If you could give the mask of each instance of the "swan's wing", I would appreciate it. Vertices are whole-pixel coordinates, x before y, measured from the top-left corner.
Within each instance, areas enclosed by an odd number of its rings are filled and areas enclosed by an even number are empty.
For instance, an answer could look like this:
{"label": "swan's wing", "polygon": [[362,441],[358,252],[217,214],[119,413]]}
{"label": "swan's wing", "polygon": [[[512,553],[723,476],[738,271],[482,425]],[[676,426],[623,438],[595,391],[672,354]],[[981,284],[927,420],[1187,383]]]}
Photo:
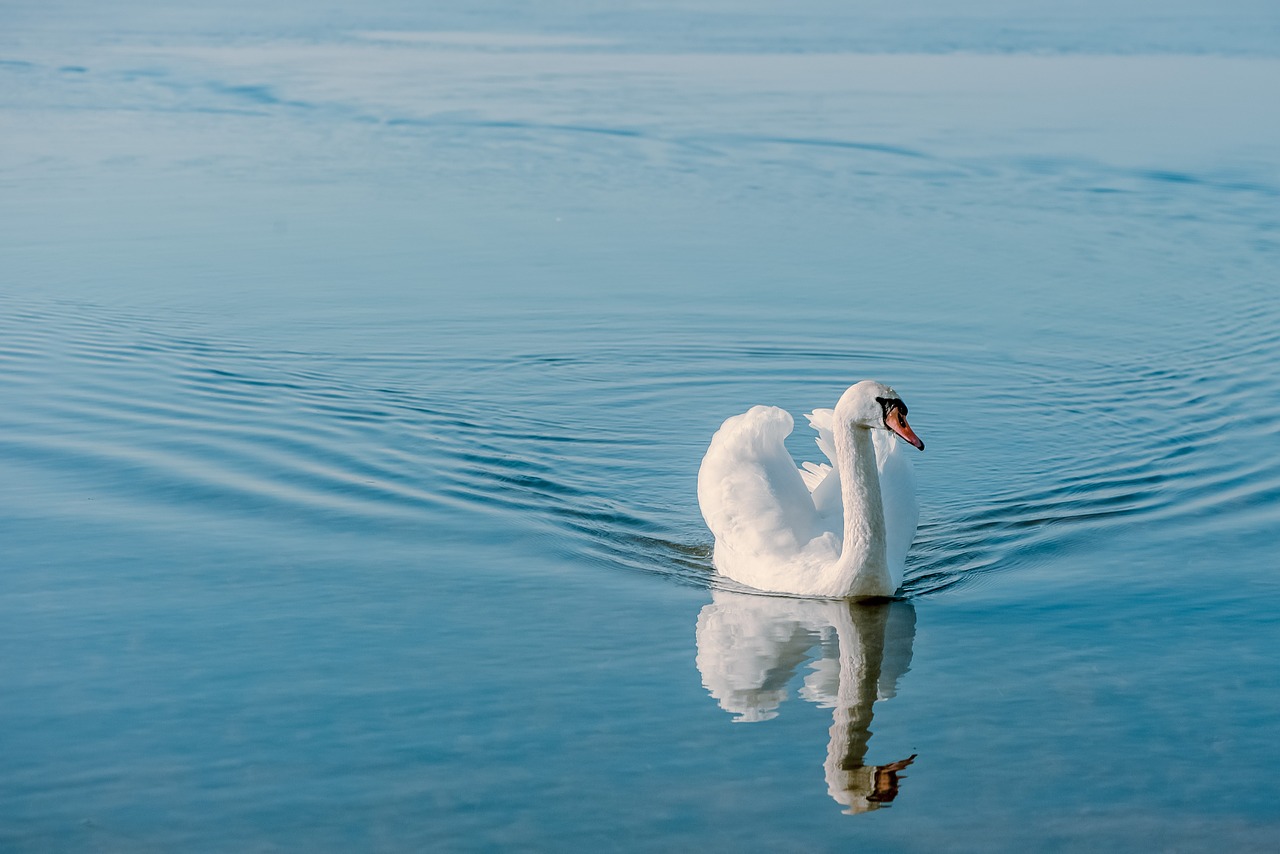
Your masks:
{"label": "swan's wing", "polygon": [[[840,519],[843,513],[838,471],[831,464],[804,462],[802,476],[811,493],[815,507],[820,516],[831,520]],[[811,426],[817,431],[816,444],[831,463],[835,462],[834,436],[833,431],[834,409],[816,409],[805,415]]]}
{"label": "swan's wing", "polygon": [[799,473],[804,483],[811,493],[820,486],[827,476],[834,469],[828,464],[809,462],[807,461],[802,463]]}
{"label": "swan's wing", "polygon": [[820,531],[818,513],[797,467],[783,444],[793,427],[793,418],[778,407],[757,406],[745,413],[728,419],[712,438],[698,475],[698,499],[705,521],[716,538],[717,553],[724,548],[751,560],[783,562],[795,556]]}
{"label": "swan's wing", "polygon": [[[834,409],[816,409],[812,412],[805,414],[812,428],[819,434],[815,441],[830,463],[834,464],[835,460],[834,437],[833,429],[834,415]],[[831,465],[824,465],[826,469],[831,470]]]}
{"label": "swan's wing", "polygon": [[919,516],[914,469],[904,442],[886,430],[872,430],[877,460],[886,530],[886,547],[888,563],[896,585],[900,585],[906,556],[915,535]]}

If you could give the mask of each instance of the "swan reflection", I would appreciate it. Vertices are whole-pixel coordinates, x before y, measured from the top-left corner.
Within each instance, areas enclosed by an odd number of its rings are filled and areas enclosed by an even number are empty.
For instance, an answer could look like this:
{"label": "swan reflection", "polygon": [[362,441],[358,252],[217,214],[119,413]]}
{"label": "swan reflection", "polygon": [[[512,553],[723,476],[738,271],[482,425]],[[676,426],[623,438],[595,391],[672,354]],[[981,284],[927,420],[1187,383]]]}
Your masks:
{"label": "swan reflection", "polygon": [[909,669],[915,625],[914,607],[906,601],[872,604],[767,597],[713,590],[713,601],[703,608],[696,623],[697,663],[704,685],[720,706],[741,722],[756,722],[774,718],[799,667],[812,660],[799,693],[804,699],[834,711],[825,770],[829,794],[850,813],[867,812],[888,804],[898,793],[900,773],[915,757],[880,765],[866,764],[874,702],[895,695],[897,680]]}

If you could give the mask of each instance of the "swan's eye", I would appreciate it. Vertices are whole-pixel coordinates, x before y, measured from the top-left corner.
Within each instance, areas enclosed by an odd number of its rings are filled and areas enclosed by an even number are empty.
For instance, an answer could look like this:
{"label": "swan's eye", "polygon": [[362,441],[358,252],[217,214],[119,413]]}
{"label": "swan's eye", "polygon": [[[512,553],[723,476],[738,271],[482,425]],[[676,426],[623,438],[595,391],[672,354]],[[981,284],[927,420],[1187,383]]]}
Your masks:
{"label": "swan's eye", "polygon": [[901,399],[895,398],[876,398],[877,402],[882,406],[882,416],[886,422],[891,412],[896,409],[900,412],[903,417],[907,416],[908,410],[906,405]]}

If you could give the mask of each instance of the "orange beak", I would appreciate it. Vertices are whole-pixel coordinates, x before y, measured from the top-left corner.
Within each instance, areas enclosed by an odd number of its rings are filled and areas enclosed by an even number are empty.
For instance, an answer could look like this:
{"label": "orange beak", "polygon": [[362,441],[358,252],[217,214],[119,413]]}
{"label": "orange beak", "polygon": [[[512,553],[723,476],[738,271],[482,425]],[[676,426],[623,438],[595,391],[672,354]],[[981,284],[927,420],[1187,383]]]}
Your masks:
{"label": "orange beak", "polygon": [[902,413],[900,408],[895,406],[888,413],[885,418],[885,425],[907,442],[920,450],[924,450],[924,443],[913,430]]}

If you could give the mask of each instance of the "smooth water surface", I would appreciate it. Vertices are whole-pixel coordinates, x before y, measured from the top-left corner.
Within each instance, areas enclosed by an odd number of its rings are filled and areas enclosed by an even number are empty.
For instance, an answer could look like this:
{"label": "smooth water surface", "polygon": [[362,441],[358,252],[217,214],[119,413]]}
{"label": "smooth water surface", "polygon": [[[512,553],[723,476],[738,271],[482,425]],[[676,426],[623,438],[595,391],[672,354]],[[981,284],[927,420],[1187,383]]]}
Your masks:
{"label": "smooth water surface", "polygon": [[[11,4],[0,12],[0,757],[0,848],[17,851],[438,850],[1269,850],[1277,835],[1280,464],[1280,21],[1270,3],[1087,4],[1070,16],[1047,4],[978,3],[962,11],[822,3],[792,13],[767,3],[459,5],[430,9],[388,0],[358,12],[335,4]],[[721,420],[760,402],[808,412],[866,376],[898,388],[929,451],[915,458],[923,516],[901,601],[864,605],[749,595],[715,578],[694,492],[700,454]],[[799,460],[818,453],[802,427],[790,441]]]}

